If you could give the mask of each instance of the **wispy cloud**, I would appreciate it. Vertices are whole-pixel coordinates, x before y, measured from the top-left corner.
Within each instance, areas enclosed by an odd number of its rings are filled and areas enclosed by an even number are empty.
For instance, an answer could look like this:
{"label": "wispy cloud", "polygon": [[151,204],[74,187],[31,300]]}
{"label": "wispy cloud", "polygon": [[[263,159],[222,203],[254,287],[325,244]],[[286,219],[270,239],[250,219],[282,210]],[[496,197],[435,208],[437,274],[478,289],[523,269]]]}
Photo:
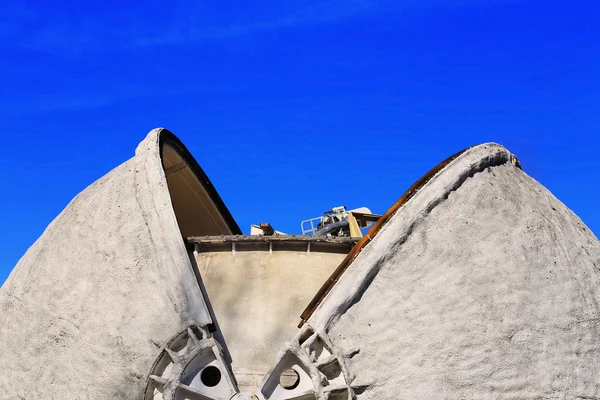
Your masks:
{"label": "wispy cloud", "polygon": [[285,0],[257,0],[250,2],[185,1],[171,2],[148,0],[144,2],[103,3],[84,2],[79,4],[58,6],[50,2],[34,5],[27,2],[6,2],[0,6],[0,38],[6,43],[22,47],[55,51],[77,51],[111,49],[127,49],[160,45],[187,45],[205,41],[220,40],[272,30],[327,23],[380,14],[398,13],[411,8],[450,7],[481,3],[485,4],[508,1],[503,0],[320,0],[309,2],[301,2]]}
{"label": "wispy cloud", "polygon": [[284,7],[267,12],[262,15],[250,15],[247,20],[237,20],[222,24],[214,24],[203,15],[200,10],[196,10],[183,21],[183,25],[176,24],[156,35],[147,35],[142,43],[138,39],[137,44],[176,44],[188,42],[194,42],[208,40],[216,40],[276,29],[344,20],[358,16],[377,13],[383,10],[385,1],[371,1],[365,0],[345,1],[334,0],[317,2],[309,6]]}
{"label": "wispy cloud", "polygon": [[[104,3],[99,9],[58,7],[50,6],[30,6],[25,3],[5,4],[1,6],[0,35],[4,42],[23,47],[51,50],[78,50],[110,48],[125,48],[164,45],[182,45],[211,40],[219,40],[276,29],[343,20],[358,16],[378,13],[397,7],[397,3],[389,0],[321,0],[308,5],[301,2],[277,1],[250,2],[243,7],[239,1],[234,8],[227,8],[221,3],[182,2],[177,7],[159,2],[150,2],[136,6],[111,4],[108,12]],[[405,6],[414,0],[404,0]]]}
{"label": "wispy cloud", "polygon": [[[227,46],[263,37],[261,34],[334,23],[375,16],[380,20],[411,18],[406,11],[418,9],[426,14],[428,8],[451,7],[508,0],[319,0],[308,2],[300,2],[285,0],[260,0],[227,3],[215,0],[165,2],[153,0],[121,2],[65,2],[61,5],[51,2],[34,4],[29,0],[0,3],[0,47],[19,55],[22,48],[38,51],[40,56],[37,65],[27,51],[22,59],[10,58],[14,61],[0,70],[8,85],[10,101],[3,108],[3,113],[91,108],[160,93],[167,96],[197,93],[199,86],[190,87],[189,80],[170,78],[167,83],[153,77],[168,75],[176,76],[186,70],[163,64],[160,73],[150,72],[143,76],[137,72],[140,51],[149,50],[153,55],[156,47],[169,46],[175,56],[183,53],[180,49],[196,51],[194,46],[211,42],[223,42]],[[213,90],[230,90],[231,77],[220,81],[213,76],[200,87],[203,93]],[[235,80],[235,90],[239,90],[248,79]],[[122,62],[111,62],[115,52],[121,52]]]}

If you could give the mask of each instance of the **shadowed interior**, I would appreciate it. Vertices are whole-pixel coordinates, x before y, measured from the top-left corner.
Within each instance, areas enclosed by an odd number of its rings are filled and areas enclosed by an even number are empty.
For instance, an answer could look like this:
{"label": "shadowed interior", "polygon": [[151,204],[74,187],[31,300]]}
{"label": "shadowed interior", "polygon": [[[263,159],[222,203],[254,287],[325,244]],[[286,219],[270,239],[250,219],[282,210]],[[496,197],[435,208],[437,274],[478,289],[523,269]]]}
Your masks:
{"label": "shadowed interior", "polygon": [[192,168],[190,164],[170,142],[165,142],[162,148],[162,161],[173,207],[181,232],[184,237],[208,235],[235,234],[239,233],[231,225],[224,217],[222,211],[215,202],[214,196],[206,190],[205,184],[210,185],[210,182],[202,183],[199,177]]}

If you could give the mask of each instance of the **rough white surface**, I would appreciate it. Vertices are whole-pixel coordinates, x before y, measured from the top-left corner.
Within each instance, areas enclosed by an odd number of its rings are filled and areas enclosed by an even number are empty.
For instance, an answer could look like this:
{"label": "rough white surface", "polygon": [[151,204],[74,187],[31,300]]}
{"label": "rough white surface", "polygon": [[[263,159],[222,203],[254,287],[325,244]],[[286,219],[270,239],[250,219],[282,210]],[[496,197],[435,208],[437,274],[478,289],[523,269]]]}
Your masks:
{"label": "rough white surface", "polygon": [[[311,367],[313,384],[323,386],[314,395],[322,400],[333,384],[349,385],[360,399],[600,399],[600,244],[586,226],[554,196],[512,164],[512,155],[501,146],[490,144],[474,147],[449,164],[396,213],[354,261],[299,334],[315,329],[308,340],[296,341],[295,350],[311,350],[298,359]],[[19,262],[0,291],[0,399],[141,399],[148,373],[166,341],[192,323],[203,327],[212,322],[199,289],[173,211],[159,155],[159,130],[155,130],[137,147],[136,156],[97,181],[74,199]],[[321,379],[333,359],[343,371]],[[297,361],[285,359],[293,347],[284,346],[278,366]]]}
{"label": "rough white surface", "polygon": [[160,130],[153,130],[139,146],[134,157],[93,184],[75,198],[52,223],[18,263],[0,291],[0,399],[140,399],[150,367],[167,340],[190,324],[207,325],[210,319],[194,276],[171,205],[159,154],[158,141]]}
{"label": "rough white surface", "polygon": [[[568,209],[547,190],[509,162],[511,157],[496,157],[506,151],[496,145],[484,145],[467,151],[433,179],[394,216],[356,259],[322,305],[308,322],[317,329],[326,331],[333,344],[343,352],[359,349],[358,353],[345,361],[357,384],[370,385],[357,396],[361,399],[594,399],[600,396],[600,245],[593,233]],[[496,159],[489,168],[480,162],[486,159]],[[455,180],[465,174],[465,180]]]}

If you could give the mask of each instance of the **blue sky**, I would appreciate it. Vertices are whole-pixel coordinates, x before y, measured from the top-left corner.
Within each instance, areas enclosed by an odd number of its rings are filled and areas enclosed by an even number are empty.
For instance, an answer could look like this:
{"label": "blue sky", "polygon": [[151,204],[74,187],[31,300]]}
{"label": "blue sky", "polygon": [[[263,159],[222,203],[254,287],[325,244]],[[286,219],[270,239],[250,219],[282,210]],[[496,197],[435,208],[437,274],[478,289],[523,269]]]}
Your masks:
{"label": "blue sky", "polygon": [[1,209],[0,282],[5,280],[13,266],[49,223],[79,191],[133,155],[136,145],[152,127],[167,127],[180,137],[203,167],[244,231],[253,223],[268,221],[277,229],[297,234],[301,219],[317,216],[332,206],[367,207],[381,214],[419,177],[444,158],[468,146],[493,140],[506,146],[519,157],[526,172],[543,183],[598,235],[600,231],[600,6],[593,2],[446,0],[338,0],[305,2],[281,1],[171,1],[40,2],[10,1],[0,4],[0,76],[2,80],[0,115],[3,126],[0,166]]}

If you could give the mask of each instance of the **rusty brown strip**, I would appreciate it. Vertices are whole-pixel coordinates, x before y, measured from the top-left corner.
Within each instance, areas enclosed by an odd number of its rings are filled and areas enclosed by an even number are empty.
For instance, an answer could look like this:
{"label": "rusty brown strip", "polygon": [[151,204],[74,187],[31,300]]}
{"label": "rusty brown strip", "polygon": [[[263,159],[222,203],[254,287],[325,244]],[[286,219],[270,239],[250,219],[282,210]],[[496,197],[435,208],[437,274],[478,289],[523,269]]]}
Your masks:
{"label": "rusty brown strip", "polygon": [[310,317],[319,305],[335,285],[345,271],[367,243],[371,241],[377,234],[385,223],[432,178],[452,161],[472,147],[470,147],[457,153],[446,159],[437,165],[418,180],[395,202],[356,244],[345,258],[328,279],[322,286],[301,315],[301,321],[299,326],[302,326]]}

